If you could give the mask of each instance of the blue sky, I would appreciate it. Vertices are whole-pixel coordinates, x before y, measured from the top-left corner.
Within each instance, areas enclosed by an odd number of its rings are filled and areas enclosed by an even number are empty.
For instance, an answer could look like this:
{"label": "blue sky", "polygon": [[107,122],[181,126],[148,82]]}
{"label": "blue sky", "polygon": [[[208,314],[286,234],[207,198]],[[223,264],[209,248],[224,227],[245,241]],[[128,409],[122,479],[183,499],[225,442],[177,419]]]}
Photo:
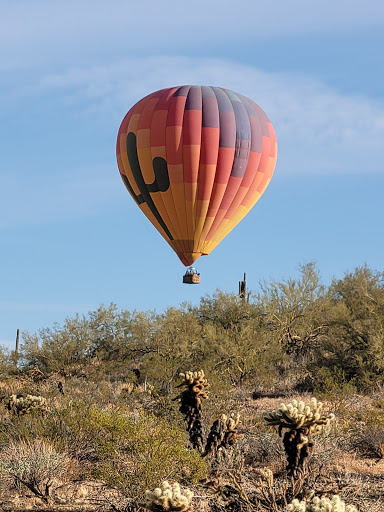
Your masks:
{"label": "blue sky", "polygon": [[[302,0],[260,2],[255,0],[178,2],[172,1],[103,1],[0,0],[0,225],[1,249],[0,343],[13,346],[17,328],[31,332],[114,301],[122,309],[158,310],[187,301],[195,302],[218,289],[236,292],[238,282],[246,270],[250,289],[257,291],[260,280],[296,276],[300,264],[315,260],[325,283],[364,263],[383,271],[384,105],[384,2],[369,0],[307,2]],[[278,139],[279,155],[275,174],[267,191],[251,212],[210,256],[197,261],[202,281],[200,286],[181,285],[184,267],[129,197],[119,176],[115,156],[115,140],[121,120],[132,105],[143,96],[162,87],[191,83],[222,86],[249,96],[265,110],[274,125]]]}

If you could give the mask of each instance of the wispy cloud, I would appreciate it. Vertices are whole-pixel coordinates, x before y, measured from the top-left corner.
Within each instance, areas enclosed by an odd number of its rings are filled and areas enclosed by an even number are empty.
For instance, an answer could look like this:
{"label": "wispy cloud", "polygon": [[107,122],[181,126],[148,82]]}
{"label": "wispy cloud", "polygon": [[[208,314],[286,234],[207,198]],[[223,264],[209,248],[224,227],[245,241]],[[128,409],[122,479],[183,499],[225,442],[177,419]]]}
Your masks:
{"label": "wispy cloud", "polygon": [[[30,85],[12,90],[12,95],[24,100],[27,105],[51,98],[55,107],[55,114],[60,120],[55,136],[58,140],[71,130],[71,122],[77,126],[79,119],[86,133],[88,127],[97,126],[99,140],[108,140],[109,147],[103,154],[108,156],[101,162],[92,141],[82,148],[82,161],[87,161],[87,165],[72,165],[62,170],[52,169],[50,159],[29,160],[27,169],[17,170],[3,164],[0,192],[0,228],[7,228],[24,223],[29,225],[54,222],[99,214],[117,203],[126,201],[126,192],[119,179],[114,158],[114,136],[126,111],[143,96],[160,88],[184,83],[207,84],[223,86],[245,94],[255,100],[269,116],[276,130],[279,147],[277,173],[282,176],[324,174],[330,178],[335,174],[383,172],[384,148],[384,103],[364,96],[343,94],[320,81],[303,74],[266,72],[248,65],[241,65],[229,60],[183,57],[153,56],[146,58],[135,58],[119,60],[107,65],[71,68],[56,74],[47,74]],[[76,153],[80,146],[71,148],[66,141],[66,151]],[[14,197],[18,197],[18,208],[14,208]],[[6,94],[1,100],[6,103]],[[133,203],[126,203],[134,209]],[[53,155],[56,164],[57,155]]]}
{"label": "wispy cloud", "polygon": [[108,66],[99,66],[86,69],[74,69],[62,74],[46,76],[40,85],[47,89],[57,88],[68,102],[72,102],[74,109],[94,110],[103,115],[116,116],[123,113],[142,96],[162,87],[186,83],[198,83],[224,86],[249,96],[262,106],[276,127],[280,148],[280,159],[288,172],[352,172],[383,171],[384,106],[382,102],[360,95],[344,95],[321,82],[302,74],[270,73],[252,67],[223,60],[179,57],[151,57],[144,59],[133,59],[116,62]]}

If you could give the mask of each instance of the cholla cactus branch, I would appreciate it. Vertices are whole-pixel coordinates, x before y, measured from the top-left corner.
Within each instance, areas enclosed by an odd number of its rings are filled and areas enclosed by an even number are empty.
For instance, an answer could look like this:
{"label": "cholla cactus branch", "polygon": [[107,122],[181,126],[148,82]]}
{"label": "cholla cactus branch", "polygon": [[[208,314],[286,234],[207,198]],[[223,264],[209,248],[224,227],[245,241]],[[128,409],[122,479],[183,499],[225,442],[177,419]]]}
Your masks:
{"label": "cholla cactus branch", "polygon": [[308,436],[304,435],[302,428],[298,430],[293,429],[288,432],[286,432],[283,438],[283,442],[288,464],[286,469],[291,476],[296,476],[298,472],[302,472],[305,471],[309,455],[313,452],[313,442],[309,442]]}
{"label": "cholla cactus branch", "polygon": [[316,398],[311,398],[310,405],[294,400],[290,403],[286,404],[281,404],[280,408],[270,413],[264,417],[265,421],[271,426],[277,426],[280,437],[284,428],[289,431],[284,434],[283,441],[288,463],[287,468],[288,473],[292,476],[297,476],[298,471],[304,471],[308,457],[313,450],[313,444],[308,437],[320,431],[334,420],[334,414],[325,415],[321,413],[322,403],[317,401]]}
{"label": "cholla cactus branch", "polygon": [[256,471],[260,476],[261,479],[266,483],[269,488],[272,488],[274,484],[274,476],[272,471],[268,468],[258,468],[260,469],[256,469]]}
{"label": "cholla cactus branch", "polygon": [[329,425],[334,418],[334,414],[326,415],[322,415],[320,411],[321,411],[323,404],[315,399],[317,398],[312,398],[310,406],[301,401],[299,402],[295,400],[287,404],[282,403],[279,409],[273,411],[263,418],[271,426],[275,425],[278,426],[280,431],[285,428],[288,429],[298,429],[303,428],[308,429],[308,434],[312,434],[318,432],[325,426]]}
{"label": "cholla cactus branch", "polygon": [[166,481],[164,481],[159,488],[154,489],[153,491],[147,490],[145,493],[145,499],[143,503],[140,503],[141,506],[153,512],[186,512],[191,510],[191,503],[193,496],[192,490],[186,489],[182,491],[179,484],[175,483],[171,485]]}
{"label": "cholla cactus branch", "polygon": [[341,499],[338,495],[333,495],[331,499],[324,497],[320,498],[315,496],[308,504],[306,501],[300,501],[297,499],[293,500],[292,503],[287,506],[286,512],[359,512],[353,505],[346,505]]}
{"label": "cholla cactus branch", "polygon": [[243,434],[238,433],[238,426],[240,423],[240,416],[238,413],[236,416],[232,415],[229,417],[227,417],[226,424],[226,429],[223,441],[222,446],[227,449],[232,446],[236,444],[238,440],[244,437]]}
{"label": "cholla cactus branch", "polygon": [[181,403],[179,410],[183,415],[187,424],[187,428],[192,446],[198,449],[202,454],[204,445],[203,438],[203,433],[201,420],[202,418],[202,401],[208,397],[205,391],[210,385],[205,378],[204,371],[202,370],[196,372],[179,373],[184,380],[178,387],[184,387],[184,389],[177,398]]}
{"label": "cholla cactus branch", "polygon": [[223,414],[213,423],[209,434],[207,440],[204,453],[203,452],[203,457],[211,455],[215,455],[222,444],[225,436],[226,430],[226,425],[227,417]]}

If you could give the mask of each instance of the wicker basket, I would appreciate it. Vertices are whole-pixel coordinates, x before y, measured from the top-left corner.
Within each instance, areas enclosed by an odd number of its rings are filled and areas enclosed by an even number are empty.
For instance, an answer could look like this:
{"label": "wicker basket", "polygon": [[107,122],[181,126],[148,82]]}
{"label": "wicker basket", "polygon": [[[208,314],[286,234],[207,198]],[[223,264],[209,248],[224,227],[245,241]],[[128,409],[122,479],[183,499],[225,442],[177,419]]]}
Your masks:
{"label": "wicker basket", "polygon": [[188,284],[199,284],[200,282],[200,274],[197,273],[189,274],[188,273],[183,276],[183,283]]}

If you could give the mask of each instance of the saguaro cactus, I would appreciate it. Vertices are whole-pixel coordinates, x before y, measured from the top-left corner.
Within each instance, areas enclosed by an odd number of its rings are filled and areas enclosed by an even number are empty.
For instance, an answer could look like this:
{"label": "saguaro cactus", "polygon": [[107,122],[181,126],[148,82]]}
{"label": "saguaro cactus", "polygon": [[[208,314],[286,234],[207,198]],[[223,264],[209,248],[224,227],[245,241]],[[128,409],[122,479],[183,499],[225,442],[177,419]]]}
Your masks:
{"label": "saguaro cactus", "polygon": [[334,495],[331,499],[324,497],[320,498],[315,496],[308,504],[306,501],[300,501],[297,499],[293,500],[292,503],[287,506],[286,511],[289,512],[359,512],[353,505],[346,505],[341,499],[338,495]]}
{"label": "saguaro cactus", "polygon": [[139,505],[153,512],[186,512],[191,510],[191,502],[193,497],[193,493],[190,489],[181,490],[180,485],[176,482],[171,485],[166,481],[164,481],[159,488],[154,489],[153,491],[147,490],[145,493],[145,501]]}
{"label": "saguaro cactus", "polygon": [[181,403],[179,410],[182,413],[187,424],[187,428],[192,446],[198,449],[202,454],[204,446],[202,424],[202,401],[207,398],[206,389],[210,387],[210,385],[205,377],[203,369],[197,372],[192,372],[180,373],[180,375],[185,380],[177,387],[184,387],[184,389],[176,399],[180,401]]}
{"label": "saguaro cactus", "polygon": [[289,430],[284,434],[283,441],[288,463],[287,468],[288,473],[292,476],[296,476],[298,472],[305,469],[307,458],[313,450],[313,442],[308,438],[313,434],[319,432],[323,427],[328,425],[334,418],[334,414],[326,415],[321,415],[322,403],[317,401],[316,398],[311,398],[310,405],[294,400],[290,403],[286,404],[282,403],[280,408],[268,414],[264,419],[269,425],[278,427],[279,434],[281,437],[283,429]]}

